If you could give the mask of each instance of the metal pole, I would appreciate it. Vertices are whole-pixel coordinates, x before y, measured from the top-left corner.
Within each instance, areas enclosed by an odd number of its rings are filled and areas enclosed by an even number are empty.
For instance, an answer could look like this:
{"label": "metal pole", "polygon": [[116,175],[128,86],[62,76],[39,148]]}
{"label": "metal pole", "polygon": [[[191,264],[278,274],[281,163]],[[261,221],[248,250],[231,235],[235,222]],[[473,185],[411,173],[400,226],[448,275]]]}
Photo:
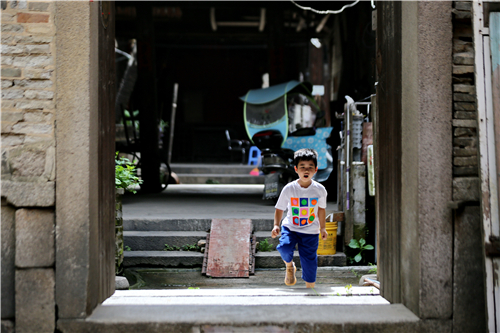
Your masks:
{"label": "metal pole", "polygon": [[170,125],[170,136],[169,141],[168,154],[167,161],[170,166],[171,163],[172,149],[173,145],[174,131],[175,123],[175,119],[177,104],[178,87],[178,83],[175,83],[174,86],[173,98],[172,109]]}

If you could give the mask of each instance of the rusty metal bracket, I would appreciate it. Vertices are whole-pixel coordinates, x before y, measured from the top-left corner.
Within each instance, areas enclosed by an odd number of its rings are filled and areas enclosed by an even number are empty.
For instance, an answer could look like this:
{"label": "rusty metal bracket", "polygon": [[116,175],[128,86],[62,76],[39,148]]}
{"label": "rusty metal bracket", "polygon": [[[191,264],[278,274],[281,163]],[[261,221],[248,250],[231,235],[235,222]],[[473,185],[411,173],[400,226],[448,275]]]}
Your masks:
{"label": "rusty metal bracket", "polygon": [[485,245],[485,255],[488,257],[500,257],[500,238],[495,236],[491,236],[489,237],[490,243],[486,242]]}

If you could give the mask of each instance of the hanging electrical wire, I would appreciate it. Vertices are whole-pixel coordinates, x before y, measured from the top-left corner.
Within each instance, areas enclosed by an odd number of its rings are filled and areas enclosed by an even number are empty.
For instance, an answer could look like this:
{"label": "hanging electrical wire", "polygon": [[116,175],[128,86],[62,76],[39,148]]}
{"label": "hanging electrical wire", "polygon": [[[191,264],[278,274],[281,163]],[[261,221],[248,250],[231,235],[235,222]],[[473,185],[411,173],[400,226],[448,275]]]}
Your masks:
{"label": "hanging electrical wire", "polygon": [[314,9],[310,7],[305,7],[298,4],[293,0],[290,0],[291,2],[301,9],[305,10],[309,10],[315,13],[320,14],[338,14],[344,11],[344,9],[355,6],[360,0],[357,0],[350,4],[346,5],[345,5],[339,10],[328,10],[322,11]]}

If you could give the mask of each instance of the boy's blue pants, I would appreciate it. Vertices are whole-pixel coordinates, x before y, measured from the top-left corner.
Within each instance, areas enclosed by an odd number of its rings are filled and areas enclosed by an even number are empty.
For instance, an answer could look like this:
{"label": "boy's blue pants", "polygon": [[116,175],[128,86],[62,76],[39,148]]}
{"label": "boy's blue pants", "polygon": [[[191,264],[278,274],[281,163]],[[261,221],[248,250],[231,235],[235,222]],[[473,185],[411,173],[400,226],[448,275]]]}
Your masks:
{"label": "boy's blue pants", "polygon": [[305,282],[312,283],[316,282],[317,264],[317,252],[319,240],[319,234],[307,234],[291,231],[287,227],[283,226],[281,229],[281,234],[277,248],[281,255],[282,259],[286,262],[291,262],[293,259],[293,254],[297,243],[302,270],[302,278]]}

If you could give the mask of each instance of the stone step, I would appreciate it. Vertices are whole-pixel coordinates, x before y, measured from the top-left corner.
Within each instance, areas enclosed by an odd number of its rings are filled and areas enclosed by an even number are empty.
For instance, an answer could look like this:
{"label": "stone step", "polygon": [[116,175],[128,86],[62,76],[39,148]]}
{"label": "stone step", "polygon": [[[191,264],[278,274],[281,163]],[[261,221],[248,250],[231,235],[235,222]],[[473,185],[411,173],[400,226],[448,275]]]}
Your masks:
{"label": "stone step", "polygon": [[[125,251],[123,263],[124,267],[144,266],[167,267],[202,267],[204,254],[199,252],[187,251]],[[256,268],[274,268],[283,266],[283,262],[278,251],[273,251],[269,252],[256,252]],[[334,255],[324,255],[318,256],[318,267],[331,266],[346,266],[346,256],[343,252],[338,252]],[[300,267],[300,260],[298,255],[298,251],[296,251],[293,259],[297,267]]]}
{"label": "stone step", "polygon": [[240,174],[249,175],[250,171],[257,167],[253,165],[233,164],[190,164],[174,163],[169,165],[174,173],[178,174],[225,174],[227,175],[232,174]]}
{"label": "stone step", "polygon": [[124,267],[148,266],[149,267],[201,267],[203,262],[204,254],[199,252],[189,251],[124,251],[124,258],[123,263]]}
{"label": "stone step", "polygon": [[[130,267],[125,269],[124,273],[132,289],[179,289],[188,290],[188,288],[199,288],[202,290],[209,288],[214,288],[218,290],[221,288],[243,288],[247,289],[256,288],[284,288],[283,279],[285,275],[285,265],[278,268],[255,268],[255,274],[247,278],[225,278],[221,279],[213,278],[208,278],[202,274],[202,268],[164,268]],[[336,286],[335,285],[344,287],[350,284],[354,286],[359,284],[360,277],[367,274],[373,268],[369,266],[344,266],[342,267],[319,267],[317,272],[316,281],[316,287]],[[296,287],[303,287],[304,283],[301,279],[300,268],[297,274],[298,281]],[[373,292],[377,292],[376,287]]]}
{"label": "stone step", "polygon": [[[142,219],[124,218],[123,225],[125,231],[203,231],[208,232],[210,229],[212,219]],[[254,232],[259,231],[271,231],[273,227],[273,219],[252,219],[253,229]]]}
{"label": "stone step", "polygon": [[124,237],[124,245],[129,247],[133,251],[160,251],[164,250],[166,244],[172,247],[175,246],[181,248],[186,245],[192,245],[197,244],[200,239],[206,239],[207,232],[201,231],[124,231],[123,235]]}
{"label": "stone step", "polygon": [[264,176],[254,176],[247,174],[216,174],[194,173],[191,174],[187,173],[178,173],[177,175],[181,184],[264,184],[265,178]]}

